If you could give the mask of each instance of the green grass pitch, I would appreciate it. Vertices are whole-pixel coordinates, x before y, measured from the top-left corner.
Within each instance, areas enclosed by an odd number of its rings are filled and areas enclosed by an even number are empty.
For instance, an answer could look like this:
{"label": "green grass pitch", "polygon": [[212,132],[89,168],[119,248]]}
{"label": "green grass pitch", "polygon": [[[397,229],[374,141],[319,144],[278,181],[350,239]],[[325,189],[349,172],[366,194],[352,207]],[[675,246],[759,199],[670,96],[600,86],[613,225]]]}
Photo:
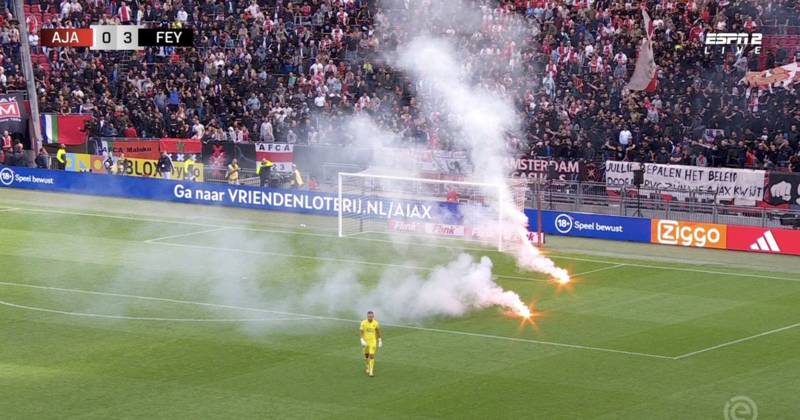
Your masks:
{"label": "green grass pitch", "polygon": [[[386,271],[426,273],[428,268],[448,262],[459,253],[452,242],[408,239],[402,245],[369,235],[340,239],[334,236],[335,219],[224,209],[0,190],[0,415],[4,418],[162,418],[166,419],[235,418],[473,418],[724,419],[724,409],[749,410],[733,397],[747,397],[757,405],[758,418],[796,418],[800,408],[800,258],[555,239],[549,256],[578,277],[570,288],[557,288],[540,274],[518,272],[511,258],[489,250],[469,249],[469,254],[491,256],[499,284],[518,293],[542,312],[534,328],[503,316],[495,307],[460,317],[383,325],[385,341],[377,356],[375,379],[365,376],[354,314],[322,311],[288,304],[330,272],[351,267],[368,286]],[[636,253],[646,248],[651,260]]]}

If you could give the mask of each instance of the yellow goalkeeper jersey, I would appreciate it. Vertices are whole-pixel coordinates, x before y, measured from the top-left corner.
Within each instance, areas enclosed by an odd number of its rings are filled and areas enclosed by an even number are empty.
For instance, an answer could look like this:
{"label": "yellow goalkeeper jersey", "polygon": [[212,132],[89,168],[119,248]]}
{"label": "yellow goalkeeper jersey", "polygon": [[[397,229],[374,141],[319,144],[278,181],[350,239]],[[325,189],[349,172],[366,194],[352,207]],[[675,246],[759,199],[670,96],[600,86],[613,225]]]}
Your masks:
{"label": "yellow goalkeeper jersey", "polygon": [[370,322],[371,321],[365,319],[361,321],[360,330],[363,331],[363,336],[366,341],[371,342],[375,342],[377,339],[377,331],[379,327],[379,322],[374,319]]}

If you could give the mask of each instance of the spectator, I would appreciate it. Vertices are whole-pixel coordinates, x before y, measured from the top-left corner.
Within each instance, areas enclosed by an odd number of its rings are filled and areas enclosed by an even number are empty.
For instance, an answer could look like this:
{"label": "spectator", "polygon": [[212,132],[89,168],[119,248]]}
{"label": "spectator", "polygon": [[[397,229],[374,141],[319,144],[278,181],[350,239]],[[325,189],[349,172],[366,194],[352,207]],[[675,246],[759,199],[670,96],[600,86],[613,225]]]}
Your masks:
{"label": "spectator", "polygon": [[139,136],[138,135],[136,129],[132,124],[128,124],[128,126],[124,129],[122,133],[123,137],[131,138],[135,138]]}
{"label": "spectator", "polygon": [[12,152],[13,151],[12,146],[13,145],[12,138],[10,134],[7,130],[4,130],[2,137],[2,151],[6,153],[7,154]]}
{"label": "spectator", "polygon": [[162,178],[167,180],[171,179],[171,174],[173,170],[173,163],[170,157],[166,152],[162,152],[160,157],[157,163],[158,170]]}
{"label": "spectator", "polygon": [[49,156],[45,148],[40,148],[35,160],[36,167],[42,169],[49,169]]}
{"label": "spectator", "polygon": [[126,158],[124,153],[122,153],[116,162],[116,168],[115,173],[118,175],[125,176],[128,166],[128,161]]}
{"label": "spectator", "polygon": [[9,166],[17,166],[24,167],[28,166],[24,154],[23,145],[18,143],[15,146],[11,155],[6,158],[6,164]]}
{"label": "spectator", "polygon": [[112,157],[112,153],[108,153],[103,161],[103,165],[106,172],[106,174],[110,175],[114,174],[115,168],[115,163]]}
{"label": "spectator", "polygon": [[[115,136],[131,127],[140,135],[242,141],[345,143],[338,126],[346,116],[361,112],[373,117],[380,127],[398,133],[396,146],[415,143],[424,148],[458,149],[458,134],[429,100],[424,87],[408,83],[406,74],[377,58],[414,36],[396,22],[413,20],[433,34],[454,38],[458,54],[482,86],[517,104],[525,131],[514,149],[541,157],[658,160],[662,143],[654,140],[647,151],[642,139],[664,137],[680,147],[684,137],[696,139],[705,128],[723,129],[727,139],[748,129],[760,134],[766,127],[768,139],[785,132],[790,145],[761,151],[760,163],[786,164],[797,149],[798,131],[786,130],[785,121],[799,122],[797,93],[779,88],[774,92],[748,92],[735,84],[743,72],[766,64],[747,53],[737,56],[719,51],[706,55],[701,36],[709,31],[762,32],[773,30],[763,22],[771,16],[797,16],[797,2],[773,2],[767,6],[756,0],[729,2],[650,2],[648,10],[656,27],[653,42],[658,67],[658,92],[621,94],[621,88],[632,73],[642,32],[640,14],[633,4],[600,0],[588,3],[531,1],[426,2],[425,14],[412,7],[386,12],[373,1],[231,1],[131,3],[100,3],[81,0],[43,0],[42,6],[57,13],[52,22],[41,22],[42,27],[84,27],[87,23],[136,23],[194,28],[196,49],[148,49],[138,52],[98,51],[87,54],[78,49],[52,50],[43,58],[50,65],[46,75],[35,78],[43,112],[90,112],[94,116],[89,135]],[[9,18],[0,33],[4,57],[0,82],[12,90],[26,86],[18,68],[19,32]],[[708,142],[707,165],[743,164],[747,148],[759,149],[755,138],[736,139],[734,143]],[[455,30],[468,7],[475,7],[483,23],[468,31]],[[585,139],[612,139],[614,143],[594,145],[594,152],[581,150]],[[698,160],[698,151],[681,147],[681,161]],[[771,59],[778,66],[792,60],[776,53]]]}
{"label": "spectator", "polygon": [[624,127],[620,132],[618,138],[619,144],[623,146],[623,147],[627,147],[631,140],[632,136],[632,134],[628,127]]}

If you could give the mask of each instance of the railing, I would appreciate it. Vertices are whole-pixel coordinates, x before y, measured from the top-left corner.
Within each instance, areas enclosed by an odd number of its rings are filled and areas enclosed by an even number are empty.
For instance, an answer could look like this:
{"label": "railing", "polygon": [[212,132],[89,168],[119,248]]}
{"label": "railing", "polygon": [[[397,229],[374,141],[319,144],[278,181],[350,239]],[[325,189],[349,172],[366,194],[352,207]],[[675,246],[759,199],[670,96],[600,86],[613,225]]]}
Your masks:
{"label": "railing", "polygon": [[[241,168],[239,172],[238,183],[232,182],[227,176],[227,170],[222,168],[216,168],[206,167],[204,170],[204,178],[205,182],[220,183],[225,183],[238,185],[255,186],[262,186],[260,177],[255,169],[249,169]],[[264,187],[279,188],[293,188],[294,178],[292,174],[284,172],[280,172],[273,170],[270,175],[265,181]]]}
{"label": "railing", "polygon": [[[681,220],[712,223],[748,225],[764,227],[789,227],[800,228],[800,210],[794,210],[720,204],[713,194],[640,188],[628,186],[612,189],[601,183],[582,183],[566,181],[540,183],[538,188],[534,187],[528,197],[529,206],[534,207],[536,193],[541,196],[543,210],[572,211],[624,216]],[[656,198],[662,195],[670,195],[683,196],[681,200]]]}

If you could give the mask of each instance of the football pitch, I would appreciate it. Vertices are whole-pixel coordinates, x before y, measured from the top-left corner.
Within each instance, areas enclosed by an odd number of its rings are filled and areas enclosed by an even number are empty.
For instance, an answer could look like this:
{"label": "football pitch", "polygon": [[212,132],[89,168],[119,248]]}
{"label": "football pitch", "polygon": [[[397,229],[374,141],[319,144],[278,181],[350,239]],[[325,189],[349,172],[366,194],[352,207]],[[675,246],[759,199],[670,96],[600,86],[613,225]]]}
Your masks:
{"label": "football pitch", "polygon": [[[0,190],[0,401],[2,418],[168,418],[526,418],[671,419],[796,418],[800,409],[800,258],[554,238],[547,254],[575,277],[570,287],[557,287],[542,274],[518,271],[511,258],[475,244],[408,237],[393,239],[373,234],[338,239],[335,219],[232,209],[5,190]],[[452,318],[436,317],[418,320],[381,321],[385,345],[378,351],[375,378],[366,377],[357,329],[363,315],[337,305],[337,299],[305,305],[303,297],[324,279],[342,272],[354,273],[366,290],[388,276],[426,275],[464,253],[492,258],[497,283],[535,304],[538,315],[533,326],[505,316],[495,307]]]}

